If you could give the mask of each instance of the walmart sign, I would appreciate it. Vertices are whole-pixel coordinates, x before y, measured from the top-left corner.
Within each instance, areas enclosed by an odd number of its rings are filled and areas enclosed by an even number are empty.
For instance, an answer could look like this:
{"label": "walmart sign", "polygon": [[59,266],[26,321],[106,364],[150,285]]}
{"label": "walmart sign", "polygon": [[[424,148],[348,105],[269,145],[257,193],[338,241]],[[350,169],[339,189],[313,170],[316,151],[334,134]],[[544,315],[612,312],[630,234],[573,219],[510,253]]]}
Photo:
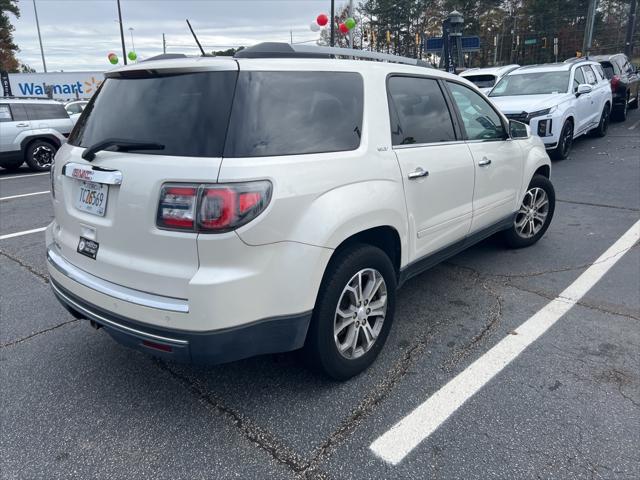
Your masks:
{"label": "walmart sign", "polygon": [[[93,95],[104,79],[103,72],[63,72],[41,73],[24,73],[8,74],[8,89],[4,87],[4,95],[8,94],[18,97],[48,97],[50,92],[52,98],[61,100],[82,99],[88,99]],[[0,89],[0,96],[3,92]]]}

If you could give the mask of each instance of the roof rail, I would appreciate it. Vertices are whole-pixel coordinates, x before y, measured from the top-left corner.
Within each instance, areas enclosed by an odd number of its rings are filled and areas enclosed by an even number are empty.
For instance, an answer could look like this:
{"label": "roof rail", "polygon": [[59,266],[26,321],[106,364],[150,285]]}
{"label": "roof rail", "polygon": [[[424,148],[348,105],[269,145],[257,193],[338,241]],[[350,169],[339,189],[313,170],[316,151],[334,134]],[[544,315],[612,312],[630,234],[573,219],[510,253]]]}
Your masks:
{"label": "roof rail", "polygon": [[330,58],[341,57],[389,62],[432,68],[429,64],[421,60],[388,54],[363,50],[333,47],[312,46],[306,45],[281,43],[277,42],[265,42],[243,49],[235,54],[233,58]]}

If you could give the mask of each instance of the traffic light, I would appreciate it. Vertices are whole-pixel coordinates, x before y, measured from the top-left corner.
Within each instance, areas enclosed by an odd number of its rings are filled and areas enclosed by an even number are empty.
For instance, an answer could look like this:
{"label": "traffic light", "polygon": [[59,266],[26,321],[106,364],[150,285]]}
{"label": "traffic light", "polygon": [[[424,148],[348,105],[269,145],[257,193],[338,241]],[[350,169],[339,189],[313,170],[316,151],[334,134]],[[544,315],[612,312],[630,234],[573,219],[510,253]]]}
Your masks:
{"label": "traffic light", "polygon": [[541,42],[542,40],[542,48],[547,48],[547,37],[542,37]]}
{"label": "traffic light", "polygon": [[386,32],[386,40],[387,44],[390,44],[391,42],[391,33],[388,29]]}

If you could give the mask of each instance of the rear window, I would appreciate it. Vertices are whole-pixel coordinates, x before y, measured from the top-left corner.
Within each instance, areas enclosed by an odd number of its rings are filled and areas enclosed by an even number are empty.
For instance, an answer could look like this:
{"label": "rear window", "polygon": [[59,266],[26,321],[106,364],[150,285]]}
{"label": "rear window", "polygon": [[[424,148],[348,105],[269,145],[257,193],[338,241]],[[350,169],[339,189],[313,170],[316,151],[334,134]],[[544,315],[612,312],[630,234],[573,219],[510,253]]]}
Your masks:
{"label": "rear window", "polygon": [[11,111],[10,110],[8,105],[6,104],[0,104],[0,122],[7,122],[12,121]]}
{"label": "rear window", "polygon": [[99,92],[87,105],[69,139],[72,145],[87,147],[109,138],[163,144],[165,149],[139,151],[145,154],[204,157],[221,157],[237,75],[235,71],[216,71],[178,74],[161,76],[141,76],[137,71],[135,78],[108,78],[103,83]]}
{"label": "rear window", "polygon": [[363,82],[360,74],[349,72],[244,72],[240,71],[224,156],[229,157],[249,157],[303,154],[355,150],[360,145],[363,111]]}
{"label": "rear window", "polygon": [[478,87],[481,88],[489,88],[494,86],[496,79],[495,75],[470,75],[462,77],[470,81]]}
{"label": "rear window", "polygon": [[32,104],[24,104],[29,120],[40,120],[57,119],[68,118],[68,115],[62,104]]}

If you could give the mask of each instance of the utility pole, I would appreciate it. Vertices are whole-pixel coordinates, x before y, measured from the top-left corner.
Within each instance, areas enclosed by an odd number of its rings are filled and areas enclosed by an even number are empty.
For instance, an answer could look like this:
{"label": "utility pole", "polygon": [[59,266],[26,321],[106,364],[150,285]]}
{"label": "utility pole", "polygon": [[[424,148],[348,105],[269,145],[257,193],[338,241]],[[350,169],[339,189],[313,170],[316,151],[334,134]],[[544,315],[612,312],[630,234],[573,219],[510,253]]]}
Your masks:
{"label": "utility pole", "polygon": [[131,26],[128,30],[130,31],[132,44],[132,49],[135,53],[135,47],[133,35],[134,28],[132,27]]}
{"label": "utility pole", "polygon": [[[349,48],[353,48],[353,29],[352,29],[350,30],[349,31]],[[353,15],[353,0],[349,0],[349,6],[348,17],[352,17]]]}
{"label": "utility pole", "polygon": [[625,54],[631,59],[633,52],[633,38],[635,26],[637,18],[637,0],[631,0],[630,10],[629,15],[626,35],[625,44]]}
{"label": "utility pole", "polygon": [[165,35],[163,32],[162,36],[163,52],[163,54],[166,54],[166,42]]}
{"label": "utility pole", "polygon": [[44,70],[45,73],[47,73],[47,69],[45,59],[42,41],[37,10],[36,6],[36,2],[37,1],[33,0],[33,2],[35,17],[40,48],[41,52],[41,56]]}
{"label": "utility pole", "polygon": [[331,0],[330,29],[330,45],[331,47],[335,46],[335,0]]}
{"label": "utility pole", "polygon": [[127,57],[126,53],[124,37],[122,19],[121,11],[120,0],[117,0],[118,15],[119,21],[121,40],[122,48],[123,60],[125,65],[127,65]]}
{"label": "utility pole", "polygon": [[589,58],[592,42],[595,16],[597,4],[597,0],[589,0],[589,2],[586,20],[585,33],[582,52],[584,57]]}

